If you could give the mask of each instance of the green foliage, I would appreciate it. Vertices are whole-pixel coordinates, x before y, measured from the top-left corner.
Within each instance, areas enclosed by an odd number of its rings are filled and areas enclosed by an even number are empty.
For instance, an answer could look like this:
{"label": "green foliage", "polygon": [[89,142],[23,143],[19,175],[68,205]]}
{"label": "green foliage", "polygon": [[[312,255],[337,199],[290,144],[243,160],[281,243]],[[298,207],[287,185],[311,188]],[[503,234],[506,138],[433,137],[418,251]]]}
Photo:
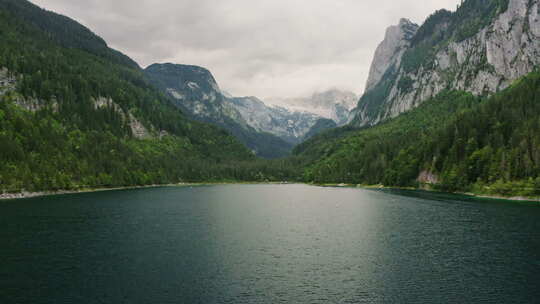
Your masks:
{"label": "green foliage", "polygon": [[437,11],[428,17],[423,24],[417,31],[415,35],[411,40],[411,45],[414,46],[418,45],[423,42],[430,40],[430,44],[435,44],[443,40],[445,36],[440,27],[443,24],[451,22],[452,17],[454,13],[444,9],[442,9]]}
{"label": "green foliage", "polygon": [[64,47],[69,48],[74,48],[86,51],[113,62],[131,66],[132,67],[139,67],[136,63],[128,57],[115,50],[108,48],[105,41],[80,24],[69,18],[40,8],[25,0],[0,0],[0,10],[16,15],[22,22],[32,25],[35,28],[40,30],[50,39]]}
{"label": "green foliage", "polygon": [[477,33],[482,28],[488,25],[494,18],[508,9],[509,0],[468,0],[463,2],[456,12],[453,20],[451,29],[454,33],[454,36],[457,41],[461,41],[471,37]]}
{"label": "green foliage", "polygon": [[[294,165],[282,165],[278,162],[263,162],[243,153],[235,155],[229,150],[227,141],[236,142],[233,138],[224,134],[223,139],[218,141],[219,149],[213,144],[209,144],[215,152],[209,153],[205,150],[209,147],[194,142],[188,137],[166,136],[160,139],[137,140],[126,137],[119,137],[110,132],[88,131],[67,127],[51,116],[43,113],[31,113],[6,100],[0,102],[0,111],[11,119],[5,119],[0,122],[0,189],[15,192],[24,189],[33,191],[84,188],[173,183],[185,181],[256,180],[281,180],[293,175]],[[253,177],[255,171],[261,174]]]}
{"label": "green foliage", "polygon": [[[223,122],[215,124],[227,130],[242,143],[247,147],[256,153],[257,156],[268,159],[274,159],[288,156],[294,145],[272,134],[264,132],[260,132],[248,125],[244,126],[240,125],[239,123],[228,117],[224,117]],[[216,121],[205,121],[205,122],[214,124]]]}
{"label": "green foliage", "polygon": [[306,140],[326,130],[332,129],[337,127],[337,124],[331,119],[321,118],[316,121],[315,125],[304,135],[303,140]]}
{"label": "green foliage", "polygon": [[[46,190],[172,183],[183,181],[252,180],[280,180],[295,176],[297,163],[293,160],[260,161],[236,139],[221,129],[187,119],[180,110],[146,80],[140,68],[125,56],[108,48],[102,40],[77,23],[65,17],[41,10],[26,1],[0,0],[0,68],[8,68],[10,73],[17,78],[15,91],[0,93],[0,191]],[[153,137],[143,140],[135,137],[129,124],[130,116],[136,117],[150,132]],[[100,98],[112,99],[115,105],[97,107],[95,101]],[[28,102],[37,105],[33,111],[24,110],[21,106]]]}
{"label": "green foliage", "polygon": [[339,145],[340,139],[352,134],[359,129],[350,126],[345,126],[337,128],[331,129],[324,131],[296,146],[293,150],[293,155],[300,155],[308,162],[312,162],[332,154],[336,150]]}
{"label": "green foliage", "polygon": [[[301,149],[294,150],[298,155],[302,155],[311,160],[318,159],[306,171],[307,180],[324,183],[331,182],[365,184],[376,184],[385,181],[392,185],[409,186],[413,184],[414,180],[410,178],[412,169],[418,171],[418,161],[411,161],[411,159],[421,159],[420,155],[421,151],[416,151],[411,148],[417,144],[421,146],[422,140],[421,136],[428,137],[439,124],[438,118],[442,120],[444,116],[462,109],[467,109],[479,101],[468,93],[446,92],[435,99],[427,102],[416,110],[405,113],[394,119],[371,128],[366,128],[359,130],[348,130],[340,137],[330,142],[322,141],[316,136]],[[321,141],[326,153],[319,153]],[[408,168],[401,166],[405,164]]]}
{"label": "green foliage", "polygon": [[321,134],[294,151],[309,160],[310,165],[305,169],[304,180],[322,183],[383,184],[390,186],[416,186],[421,171],[431,172],[440,178],[435,188],[446,191],[475,191],[481,193],[504,195],[538,195],[540,180],[540,73],[531,73],[504,91],[486,99],[481,99],[466,93],[446,92],[423,104],[418,108],[377,126],[360,130],[352,130],[335,140],[325,143]]}

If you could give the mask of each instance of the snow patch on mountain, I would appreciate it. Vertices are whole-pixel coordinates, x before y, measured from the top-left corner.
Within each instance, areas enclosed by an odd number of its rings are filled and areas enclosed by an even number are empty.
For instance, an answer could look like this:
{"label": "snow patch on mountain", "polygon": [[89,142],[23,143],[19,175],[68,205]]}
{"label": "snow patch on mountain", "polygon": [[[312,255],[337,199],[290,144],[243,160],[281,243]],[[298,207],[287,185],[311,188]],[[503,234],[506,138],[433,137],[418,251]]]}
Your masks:
{"label": "snow patch on mountain", "polygon": [[267,101],[269,105],[282,107],[287,109],[292,112],[310,113],[318,116],[321,118],[331,119],[339,126],[346,124],[349,120],[351,110],[354,109],[358,101],[358,96],[352,92],[333,89],[327,91],[315,93],[311,97],[282,99],[283,98],[272,98]]}

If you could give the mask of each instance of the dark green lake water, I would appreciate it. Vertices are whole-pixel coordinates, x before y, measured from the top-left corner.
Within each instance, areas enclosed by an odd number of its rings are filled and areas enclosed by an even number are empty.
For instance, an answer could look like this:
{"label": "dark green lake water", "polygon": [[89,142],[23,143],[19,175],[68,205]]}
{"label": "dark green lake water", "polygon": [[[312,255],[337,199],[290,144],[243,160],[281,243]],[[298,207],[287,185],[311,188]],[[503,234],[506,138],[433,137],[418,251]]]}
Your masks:
{"label": "dark green lake water", "polygon": [[228,185],[224,186],[162,188],[69,195],[0,202],[0,303],[368,303],[540,303],[540,206],[492,201],[464,200],[460,197],[419,192],[378,191],[342,188],[323,188],[300,185]]}

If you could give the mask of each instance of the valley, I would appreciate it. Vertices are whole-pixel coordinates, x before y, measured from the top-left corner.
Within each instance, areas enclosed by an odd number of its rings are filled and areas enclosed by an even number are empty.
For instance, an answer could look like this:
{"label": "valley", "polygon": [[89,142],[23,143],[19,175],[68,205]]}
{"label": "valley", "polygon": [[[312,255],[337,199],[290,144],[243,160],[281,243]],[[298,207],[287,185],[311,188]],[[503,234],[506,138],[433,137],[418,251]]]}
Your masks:
{"label": "valley", "polygon": [[244,1],[180,0],[144,1],[0,0],[0,262],[0,303],[34,304],[111,303],[309,303],[536,303],[540,297],[540,220],[540,0],[455,0],[431,2],[379,0],[375,1]]}
{"label": "valley", "polygon": [[532,198],[540,196],[540,87],[538,71],[540,52],[540,9],[538,0],[466,0],[455,11],[441,10],[435,12],[421,25],[404,18],[386,31],[386,36],[375,52],[364,93],[360,96],[345,90],[332,89],[313,92],[309,97],[259,99],[254,96],[233,96],[223,91],[209,69],[195,65],[172,63],[152,64],[143,69],[131,58],[112,48],[102,38],[72,19],[40,8],[25,0],[0,0],[1,31],[0,58],[0,191],[10,193],[69,190],[194,182],[282,182],[368,184],[503,196],[522,196]]}
{"label": "valley", "polygon": [[[309,98],[266,103],[254,96],[242,97],[234,97],[221,90],[217,82],[209,70],[201,67],[169,63],[167,64],[153,64],[145,69],[145,73],[148,77],[164,94],[168,95],[179,108],[196,120],[217,125],[229,131],[254,152],[258,156],[268,158],[287,157],[295,145],[325,129],[343,125],[349,121],[349,114],[358,98],[353,93],[334,90],[316,94]],[[329,120],[335,123],[322,123]]]}

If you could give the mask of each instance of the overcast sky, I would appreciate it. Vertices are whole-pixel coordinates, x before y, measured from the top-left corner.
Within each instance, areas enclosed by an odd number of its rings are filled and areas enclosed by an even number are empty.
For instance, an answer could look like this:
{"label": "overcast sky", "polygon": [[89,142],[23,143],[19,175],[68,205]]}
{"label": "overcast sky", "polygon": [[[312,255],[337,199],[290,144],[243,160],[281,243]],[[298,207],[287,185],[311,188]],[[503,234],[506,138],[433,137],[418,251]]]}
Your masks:
{"label": "overcast sky", "polygon": [[144,67],[156,62],[168,62],[198,65],[208,68],[214,75],[221,88],[236,96],[281,97],[296,97],[331,88],[349,89],[358,94],[363,92],[373,54],[387,27],[398,23],[400,18],[405,17],[419,24],[435,10],[443,8],[455,10],[458,0],[419,1],[415,0],[80,0],[31,0],[37,5],[71,17],[87,26],[107,41],[111,47],[118,49],[135,60]]}

